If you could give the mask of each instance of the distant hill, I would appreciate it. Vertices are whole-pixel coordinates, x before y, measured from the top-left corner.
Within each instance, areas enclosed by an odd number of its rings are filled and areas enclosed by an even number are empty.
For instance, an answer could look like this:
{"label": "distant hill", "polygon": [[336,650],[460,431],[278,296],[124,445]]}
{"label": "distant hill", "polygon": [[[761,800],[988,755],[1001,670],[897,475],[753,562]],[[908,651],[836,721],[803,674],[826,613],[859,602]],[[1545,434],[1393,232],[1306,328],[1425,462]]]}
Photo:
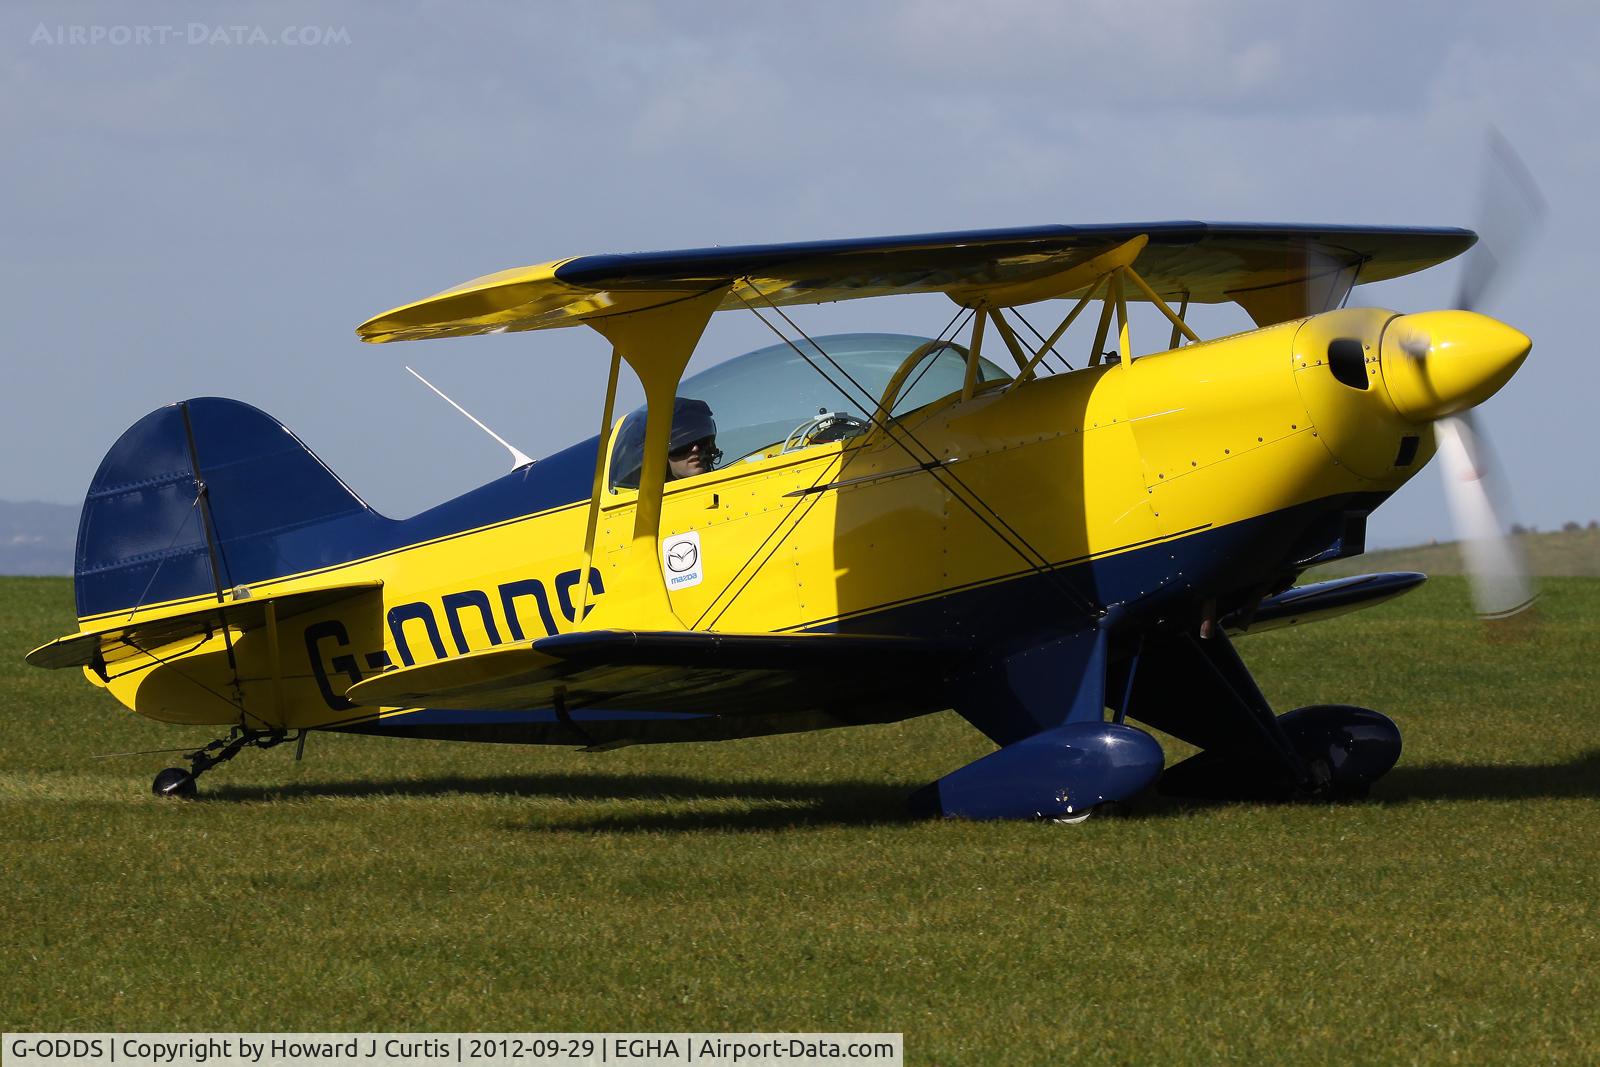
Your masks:
{"label": "distant hill", "polygon": [[[1600,528],[1585,528],[1545,533],[1524,533],[1516,536],[1528,560],[1530,572],[1536,576],[1557,577],[1600,577]],[[1460,551],[1455,541],[1376,551],[1315,569],[1312,574],[1327,577],[1378,571],[1405,570],[1419,571],[1432,575],[1458,575],[1462,573]]]}
{"label": "distant hill", "polygon": [[73,570],[76,537],[80,511],[79,507],[37,502],[18,502],[0,501],[0,575],[70,575]]}

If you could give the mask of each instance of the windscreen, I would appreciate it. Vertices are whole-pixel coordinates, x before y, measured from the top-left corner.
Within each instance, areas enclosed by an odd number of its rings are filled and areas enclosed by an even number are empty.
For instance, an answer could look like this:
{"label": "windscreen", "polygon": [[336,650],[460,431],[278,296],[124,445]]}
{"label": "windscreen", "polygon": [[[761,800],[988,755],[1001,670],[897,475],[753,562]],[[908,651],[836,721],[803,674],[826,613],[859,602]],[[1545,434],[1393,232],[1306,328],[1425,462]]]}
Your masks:
{"label": "windscreen", "polygon": [[[842,334],[773,345],[733,358],[681,381],[677,396],[705,402],[716,427],[717,470],[743,461],[863,434],[873,409],[897,370],[920,348],[930,345],[930,339],[900,334]],[[940,343],[925,352],[900,389],[891,414],[902,415],[962,389],[967,350],[952,343]],[[612,487],[637,487],[645,432],[645,408],[639,407],[627,416],[617,434],[612,469]],[[1007,374],[988,360],[979,359],[979,381],[1007,380]]]}

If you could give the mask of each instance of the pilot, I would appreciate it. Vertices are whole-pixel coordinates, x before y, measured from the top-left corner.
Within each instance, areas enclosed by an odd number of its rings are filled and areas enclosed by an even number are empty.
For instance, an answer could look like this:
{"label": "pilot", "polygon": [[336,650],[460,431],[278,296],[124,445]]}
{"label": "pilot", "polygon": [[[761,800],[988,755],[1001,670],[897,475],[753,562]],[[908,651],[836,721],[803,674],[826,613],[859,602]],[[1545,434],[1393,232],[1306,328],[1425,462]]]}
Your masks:
{"label": "pilot", "polygon": [[723,454],[716,447],[717,428],[709,405],[701,400],[683,397],[675,398],[673,422],[668,448],[668,480],[683,479],[706,473],[714,469]]}

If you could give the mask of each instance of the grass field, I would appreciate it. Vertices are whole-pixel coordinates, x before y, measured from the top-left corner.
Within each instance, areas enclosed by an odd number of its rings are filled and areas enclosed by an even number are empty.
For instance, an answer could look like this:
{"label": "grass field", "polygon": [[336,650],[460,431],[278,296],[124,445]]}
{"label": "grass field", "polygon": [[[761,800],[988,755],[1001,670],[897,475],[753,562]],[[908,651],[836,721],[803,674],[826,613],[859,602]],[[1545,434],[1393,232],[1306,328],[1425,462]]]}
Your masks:
{"label": "grass field", "polygon": [[72,626],[67,579],[0,580],[0,823],[6,864],[0,1018],[5,1030],[903,1030],[909,1063],[1600,1062],[1600,665],[1600,579],[1547,581],[1543,629],[1531,644],[1491,644],[1472,620],[1460,579],[1440,579],[1388,606],[1327,623],[1243,639],[1239,647],[1281,708],[1334,699],[1385,709],[1406,733],[1403,760],[1363,804],[1187,807],[1147,801],[1127,817],[1070,826],[908,821],[900,812],[905,793],[987,750],[979,735],[948,713],[890,727],[603,754],[318,735],[298,766],[289,747],[244,756],[203,779],[203,802],[157,801],[147,790],[163,756],[92,760],[96,753],[201,743],[207,734],[139,721],[73,675],[25,668],[22,652]]}

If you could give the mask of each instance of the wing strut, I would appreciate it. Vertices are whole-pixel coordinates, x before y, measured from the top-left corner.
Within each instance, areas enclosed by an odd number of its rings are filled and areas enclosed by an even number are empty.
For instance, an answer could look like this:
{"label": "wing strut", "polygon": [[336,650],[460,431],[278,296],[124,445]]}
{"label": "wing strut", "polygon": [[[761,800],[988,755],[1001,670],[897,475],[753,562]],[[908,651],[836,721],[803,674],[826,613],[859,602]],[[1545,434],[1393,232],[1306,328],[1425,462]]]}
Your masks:
{"label": "wing strut", "polygon": [[[667,464],[666,459],[677,385],[711,315],[732,287],[732,280],[666,305],[584,321],[614,344],[614,351],[634,369],[645,391],[647,408],[646,436],[632,539],[617,591],[608,593],[587,629],[605,628],[612,613],[628,620],[630,628],[690,629],[672,610],[659,549],[660,516]],[[592,499],[590,523],[594,523],[602,495],[597,489]]]}
{"label": "wing strut", "polygon": [[582,592],[577,617],[580,623],[587,616],[591,584],[588,577],[593,565],[594,546],[599,511],[604,489],[604,474],[609,450],[615,400],[622,354],[614,346],[610,366],[608,382],[602,413],[591,498],[587,516],[584,549],[583,579],[580,584]]}
{"label": "wing strut", "polygon": [[[1169,306],[1130,265],[1122,268],[1120,273],[1126,275],[1145,296],[1147,300],[1154,304],[1172,324],[1174,332],[1174,339],[1169,347],[1176,347],[1176,336],[1180,333],[1192,343],[1199,343],[1200,339],[1191,328],[1187,326],[1181,314],[1173,312]],[[1185,293],[1184,304],[1186,309],[1188,300]]]}
{"label": "wing strut", "polygon": [[[1088,365],[1097,365],[1114,314],[1117,325],[1119,349],[1124,362],[1132,359],[1124,280],[1162,313],[1174,329],[1169,347],[1176,347],[1180,335],[1197,344],[1200,338],[1132,266],[1148,243],[1148,235],[1141,234],[1089,259],[1053,274],[1021,283],[983,284],[966,283],[947,288],[947,295],[959,305],[973,309],[977,315],[969,357],[968,380],[963,391],[964,400],[971,395],[984,318],[992,319],[1018,364],[1020,381],[1032,377],[1038,358],[1029,363],[1002,314],[1003,309],[1083,292],[1083,296],[1039,351],[1050,348],[1103,283],[1107,286],[1101,320]],[[1183,303],[1186,310],[1190,296],[1185,289]]]}
{"label": "wing strut", "polygon": [[[1018,375],[1018,381],[1025,381],[1035,377],[1037,368],[1065,332],[1072,324],[1090,302],[1102,282],[1097,280],[1063,319],[1047,338],[1041,338],[1041,343],[1035,355]],[[1021,312],[1013,312],[1019,316]]]}
{"label": "wing strut", "polygon": [[976,307],[967,357],[961,398],[964,402],[973,396],[978,378],[985,323],[988,316],[988,305],[980,302]]}
{"label": "wing strut", "polygon": [[1169,342],[1169,349],[1174,349],[1178,347],[1181,335],[1181,331],[1188,309],[1190,295],[1188,290],[1183,290],[1181,303],[1177,312]]}
{"label": "wing strut", "polygon": [[1000,334],[1017,365],[1019,374],[1027,370],[1029,363],[1029,357],[1024,351],[1010,324],[1006,321],[1001,309],[995,309],[992,315],[995,327]]}

